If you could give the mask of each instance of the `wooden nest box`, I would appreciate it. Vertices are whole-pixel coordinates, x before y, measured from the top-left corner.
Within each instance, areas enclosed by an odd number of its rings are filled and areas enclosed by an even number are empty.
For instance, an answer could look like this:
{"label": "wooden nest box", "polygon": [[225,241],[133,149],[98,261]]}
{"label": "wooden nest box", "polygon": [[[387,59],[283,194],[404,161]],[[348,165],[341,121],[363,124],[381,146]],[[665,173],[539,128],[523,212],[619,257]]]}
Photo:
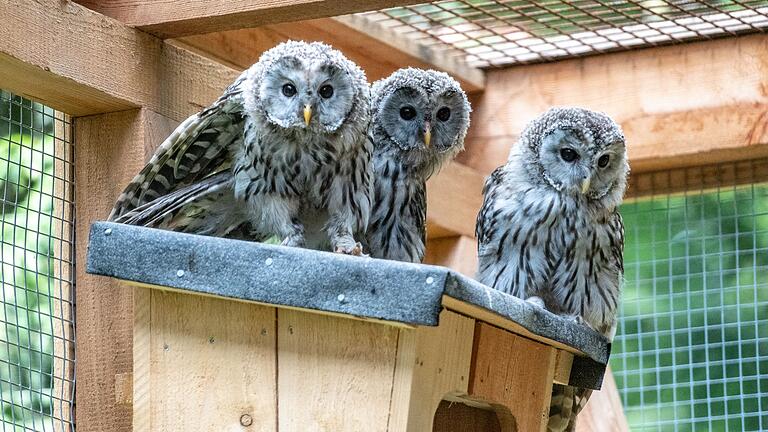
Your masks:
{"label": "wooden nest box", "polygon": [[140,287],[135,319],[132,375],[118,383],[117,396],[131,400],[134,430],[183,431],[367,431],[544,431],[553,382],[599,389],[609,355],[609,343],[597,333],[441,267],[371,259],[99,222],[91,226],[87,272],[112,277]]}

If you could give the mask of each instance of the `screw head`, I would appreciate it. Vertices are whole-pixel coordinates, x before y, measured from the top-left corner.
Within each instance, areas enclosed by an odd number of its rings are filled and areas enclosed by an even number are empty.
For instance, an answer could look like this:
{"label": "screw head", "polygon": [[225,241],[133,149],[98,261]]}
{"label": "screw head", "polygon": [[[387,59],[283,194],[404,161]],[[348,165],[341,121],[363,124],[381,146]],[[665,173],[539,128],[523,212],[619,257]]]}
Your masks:
{"label": "screw head", "polygon": [[426,283],[428,284],[432,284],[434,282],[434,278],[430,276],[426,278]]}
{"label": "screw head", "polygon": [[346,299],[346,298],[344,294],[340,294],[337,296],[337,300],[342,303],[344,303]]}
{"label": "screw head", "polygon": [[185,274],[184,270],[178,270],[176,273],[177,277],[183,277]]}
{"label": "screw head", "polygon": [[243,414],[240,418],[240,424],[245,427],[251,426],[253,423],[253,419],[250,415],[246,414]]}
{"label": "screw head", "polygon": [[107,236],[111,235],[112,231],[112,229],[110,228],[108,228],[104,230],[104,235]]}
{"label": "screw head", "polygon": [[265,263],[266,266],[271,266],[273,262],[273,259],[271,258],[266,258]]}

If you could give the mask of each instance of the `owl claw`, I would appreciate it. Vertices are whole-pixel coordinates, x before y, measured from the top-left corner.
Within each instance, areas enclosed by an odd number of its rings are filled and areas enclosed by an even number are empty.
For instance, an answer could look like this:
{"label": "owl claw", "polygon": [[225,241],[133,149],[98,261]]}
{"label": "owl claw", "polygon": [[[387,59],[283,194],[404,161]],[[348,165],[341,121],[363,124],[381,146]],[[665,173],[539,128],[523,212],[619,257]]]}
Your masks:
{"label": "owl claw", "polygon": [[305,243],[304,235],[299,234],[295,234],[287,237],[282,240],[281,245],[291,247],[304,247]]}
{"label": "owl claw", "polygon": [[340,246],[342,245],[336,247],[335,252],[338,253],[356,256],[368,256],[363,253],[363,249],[361,243],[358,242],[350,247],[346,246]]}
{"label": "owl claw", "polygon": [[584,319],[581,316],[577,315],[561,315],[565,318],[577,324],[584,325],[588,325]]}

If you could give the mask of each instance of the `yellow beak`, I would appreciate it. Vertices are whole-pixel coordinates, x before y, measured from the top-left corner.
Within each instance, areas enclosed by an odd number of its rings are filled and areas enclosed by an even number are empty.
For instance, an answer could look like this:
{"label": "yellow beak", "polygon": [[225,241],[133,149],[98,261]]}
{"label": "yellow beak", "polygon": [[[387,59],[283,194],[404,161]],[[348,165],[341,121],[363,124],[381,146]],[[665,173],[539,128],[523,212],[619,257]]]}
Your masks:
{"label": "yellow beak", "polygon": [[431,126],[429,122],[428,121],[425,125],[424,140],[425,145],[428,149],[430,147],[431,137]]}
{"label": "yellow beak", "polygon": [[581,192],[582,194],[586,194],[589,189],[591,183],[591,179],[588,177],[581,182]]}
{"label": "yellow beak", "polygon": [[312,114],[312,110],[310,105],[305,105],[303,112],[303,114],[306,126],[309,126]]}

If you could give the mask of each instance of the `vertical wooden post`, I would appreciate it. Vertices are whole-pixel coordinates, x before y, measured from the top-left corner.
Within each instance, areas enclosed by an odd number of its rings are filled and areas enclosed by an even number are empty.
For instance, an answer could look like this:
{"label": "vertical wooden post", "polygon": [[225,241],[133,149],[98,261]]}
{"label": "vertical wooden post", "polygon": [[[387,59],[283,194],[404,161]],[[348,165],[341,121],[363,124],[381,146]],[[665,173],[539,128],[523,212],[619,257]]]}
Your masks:
{"label": "vertical wooden post", "polygon": [[125,397],[126,385],[133,373],[134,302],[141,299],[134,288],[125,287],[116,282],[86,274],[84,270],[89,228],[92,221],[106,219],[115,200],[125,186],[140,169],[155,147],[168,131],[160,132],[158,128],[167,128],[173,123],[153,112],[138,109],[127,111],[76,118],[74,124],[76,151],[75,165],[76,249],[77,306],[76,311],[77,335],[77,375],[88,379],[78,379],[76,397],[78,431],[84,432],[109,430],[119,432],[132,430],[133,407]]}
{"label": "vertical wooden post", "polygon": [[54,139],[53,143],[54,171],[52,204],[53,208],[53,216],[50,228],[52,255],[54,259],[53,278],[50,283],[49,301],[52,305],[53,365],[53,380],[52,384],[54,431],[65,430],[65,422],[73,421],[74,408],[73,404],[66,402],[72,397],[74,388],[73,384],[75,367],[73,326],[74,312],[72,305],[74,301],[73,279],[73,246],[69,240],[73,238],[74,208],[71,204],[74,197],[72,181],[73,181],[72,132],[65,114],[55,111],[54,118]]}

